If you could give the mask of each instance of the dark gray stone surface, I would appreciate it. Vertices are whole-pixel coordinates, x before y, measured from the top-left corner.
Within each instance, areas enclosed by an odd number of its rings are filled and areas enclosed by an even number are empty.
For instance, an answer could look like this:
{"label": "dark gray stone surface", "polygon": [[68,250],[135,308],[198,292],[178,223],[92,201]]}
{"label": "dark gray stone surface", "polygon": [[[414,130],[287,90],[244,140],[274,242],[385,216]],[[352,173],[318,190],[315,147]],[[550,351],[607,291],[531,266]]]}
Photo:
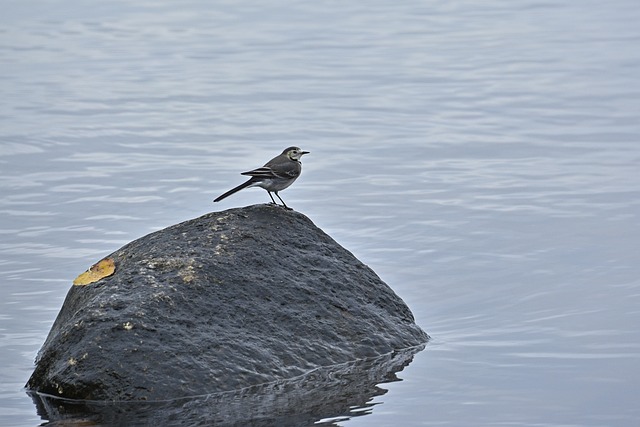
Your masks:
{"label": "dark gray stone surface", "polygon": [[429,338],[416,324],[408,307],[375,273],[313,224],[305,215],[270,205],[259,205],[208,214],[142,237],[110,255],[116,264],[115,274],[89,285],[72,287],[36,361],[36,368],[27,384],[28,389],[65,398],[99,400],[157,400],[227,391],[297,377],[317,368],[385,354],[425,343]]}

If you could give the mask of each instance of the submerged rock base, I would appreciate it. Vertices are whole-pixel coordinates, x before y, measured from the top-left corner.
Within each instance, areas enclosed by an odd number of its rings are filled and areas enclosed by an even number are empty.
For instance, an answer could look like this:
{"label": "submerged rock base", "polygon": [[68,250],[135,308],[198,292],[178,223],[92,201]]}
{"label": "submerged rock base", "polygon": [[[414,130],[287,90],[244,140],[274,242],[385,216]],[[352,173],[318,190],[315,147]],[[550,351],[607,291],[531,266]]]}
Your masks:
{"label": "submerged rock base", "polygon": [[94,401],[72,400],[32,393],[31,396],[41,417],[58,425],[143,426],[157,426],[172,425],[209,426],[294,427],[320,425],[324,426],[337,425],[327,420],[338,420],[365,415],[377,404],[372,402],[373,398],[386,393],[384,383],[399,381],[396,372],[401,371],[424,346],[420,346],[379,357],[319,368],[298,377],[226,392],[154,402],[130,401]]}
{"label": "submerged rock base", "polygon": [[374,272],[318,228],[305,215],[270,205],[258,205],[208,214],[145,236],[125,246],[108,257],[115,265],[115,273],[89,284],[72,287],[36,361],[36,368],[27,384],[28,389],[53,396],[89,400],[162,400],[234,390],[301,376],[315,369],[383,355],[425,343],[429,338],[416,324],[408,307]]}

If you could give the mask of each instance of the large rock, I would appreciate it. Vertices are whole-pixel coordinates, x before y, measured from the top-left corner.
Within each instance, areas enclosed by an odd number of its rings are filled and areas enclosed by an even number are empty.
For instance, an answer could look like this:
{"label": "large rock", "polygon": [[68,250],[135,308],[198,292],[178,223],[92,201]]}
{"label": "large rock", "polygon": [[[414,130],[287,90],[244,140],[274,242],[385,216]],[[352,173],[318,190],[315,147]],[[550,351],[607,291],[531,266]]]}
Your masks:
{"label": "large rock", "polygon": [[318,228],[305,215],[270,205],[259,205],[208,214],[142,237],[110,255],[116,266],[115,274],[85,286],[72,286],[36,362],[36,368],[27,384],[29,389],[55,396],[76,399],[105,400],[157,400],[233,390],[303,375],[316,368],[378,356],[425,343],[429,337],[416,325],[408,307],[374,272]]}

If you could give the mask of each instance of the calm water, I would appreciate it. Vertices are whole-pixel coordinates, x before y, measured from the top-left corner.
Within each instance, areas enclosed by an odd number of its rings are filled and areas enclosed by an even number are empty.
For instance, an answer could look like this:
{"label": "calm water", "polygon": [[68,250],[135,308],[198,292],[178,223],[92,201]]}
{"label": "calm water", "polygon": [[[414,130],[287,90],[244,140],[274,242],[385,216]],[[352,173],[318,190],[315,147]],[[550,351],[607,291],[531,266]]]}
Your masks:
{"label": "calm water", "polygon": [[252,188],[213,206],[211,199],[243,180],[237,173],[260,165],[290,144],[307,149],[302,177],[281,196],[369,265],[410,305],[419,323],[434,339],[399,376],[403,381],[379,385],[385,392],[372,400],[365,416],[336,419],[339,426],[636,426],[640,418],[640,218],[640,5],[636,0],[400,2],[204,1],[112,1],[4,1],[0,28],[0,425],[33,426],[43,423],[22,387],[73,278],[100,258],[141,235],[213,210],[269,201],[266,192]]}

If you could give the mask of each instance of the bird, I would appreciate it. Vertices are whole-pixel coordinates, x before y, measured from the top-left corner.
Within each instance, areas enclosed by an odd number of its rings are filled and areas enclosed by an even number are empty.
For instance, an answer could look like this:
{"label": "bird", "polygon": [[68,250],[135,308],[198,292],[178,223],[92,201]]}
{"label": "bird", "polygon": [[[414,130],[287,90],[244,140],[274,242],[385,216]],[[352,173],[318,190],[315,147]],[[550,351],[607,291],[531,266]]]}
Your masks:
{"label": "bird", "polygon": [[273,204],[277,204],[271,193],[275,193],[285,209],[291,210],[277,193],[287,188],[300,176],[302,167],[300,159],[304,154],[310,153],[302,150],[298,147],[293,146],[287,148],[279,155],[270,160],[262,167],[241,173],[241,175],[251,176],[249,180],[235,187],[216,198],[213,202],[218,202],[235,193],[245,188],[258,186],[266,190],[272,200]]}

